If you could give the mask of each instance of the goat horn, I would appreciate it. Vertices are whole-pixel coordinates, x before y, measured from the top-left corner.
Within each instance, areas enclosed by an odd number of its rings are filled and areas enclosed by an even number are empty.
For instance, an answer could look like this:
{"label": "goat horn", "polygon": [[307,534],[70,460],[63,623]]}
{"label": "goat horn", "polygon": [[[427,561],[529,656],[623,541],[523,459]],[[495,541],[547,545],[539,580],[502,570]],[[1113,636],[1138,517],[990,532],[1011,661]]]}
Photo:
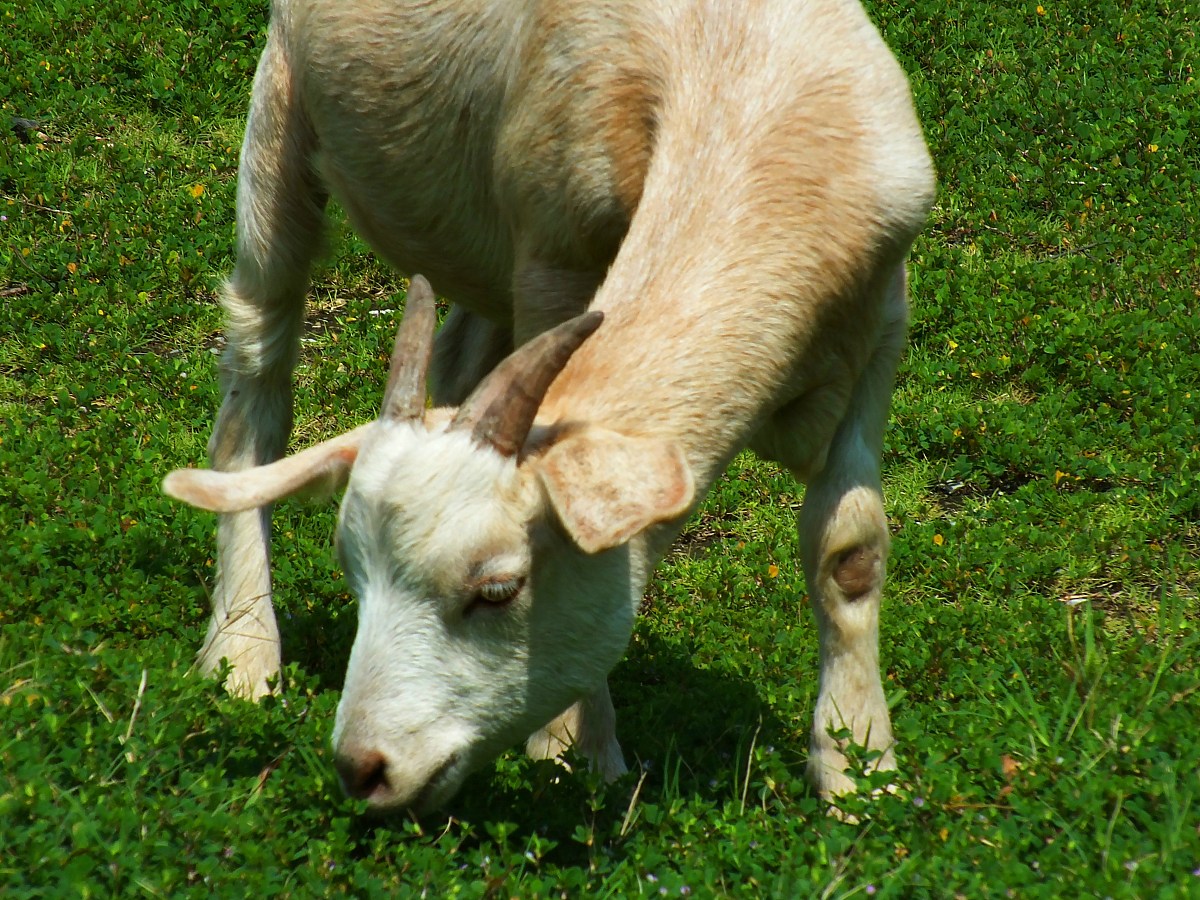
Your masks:
{"label": "goat horn", "polygon": [[381,418],[393,421],[420,419],[424,414],[426,399],[426,374],[430,364],[433,348],[433,337],[436,326],[436,311],[434,294],[431,285],[423,276],[414,275],[411,279],[406,299],[403,318],[397,332],[390,363],[388,380],[384,395]]}
{"label": "goat horn", "polygon": [[515,457],[523,445],[544,397],[551,384],[586,338],[592,334],[603,320],[603,312],[592,311],[573,318],[538,336],[509,355],[479,384],[457,413],[451,427],[455,429],[470,429],[477,443],[491,446],[506,457]]}

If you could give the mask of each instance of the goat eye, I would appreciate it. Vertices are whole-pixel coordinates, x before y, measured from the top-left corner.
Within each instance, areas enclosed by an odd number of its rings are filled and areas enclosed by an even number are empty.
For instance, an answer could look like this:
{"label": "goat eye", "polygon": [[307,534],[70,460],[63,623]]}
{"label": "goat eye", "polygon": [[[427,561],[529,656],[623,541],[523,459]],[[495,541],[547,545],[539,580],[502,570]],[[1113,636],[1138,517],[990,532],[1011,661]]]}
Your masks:
{"label": "goat eye", "polygon": [[524,577],[515,577],[502,580],[488,581],[478,585],[467,608],[467,614],[481,607],[503,608],[516,598],[524,585],[525,581]]}

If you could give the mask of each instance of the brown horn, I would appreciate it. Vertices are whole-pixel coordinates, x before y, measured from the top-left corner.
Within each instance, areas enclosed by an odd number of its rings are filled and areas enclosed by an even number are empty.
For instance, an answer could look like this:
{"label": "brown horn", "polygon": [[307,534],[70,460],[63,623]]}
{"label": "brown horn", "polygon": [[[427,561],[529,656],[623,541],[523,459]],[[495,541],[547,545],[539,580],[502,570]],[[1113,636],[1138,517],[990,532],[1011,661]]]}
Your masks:
{"label": "brown horn", "polygon": [[413,275],[407,294],[403,318],[397,332],[390,363],[388,380],[384,395],[381,418],[396,421],[419,419],[424,415],[426,400],[426,374],[430,364],[433,348],[433,337],[436,326],[436,311],[434,294],[431,285],[423,276]]}
{"label": "brown horn", "polygon": [[451,427],[455,429],[470,429],[476,442],[493,447],[504,456],[514,457],[521,449],[548,388],[584,340],[593,333],[603,320],[603,312],[592,311],[573,318],[538,336],[509,355],[482,381],[458,411]]}

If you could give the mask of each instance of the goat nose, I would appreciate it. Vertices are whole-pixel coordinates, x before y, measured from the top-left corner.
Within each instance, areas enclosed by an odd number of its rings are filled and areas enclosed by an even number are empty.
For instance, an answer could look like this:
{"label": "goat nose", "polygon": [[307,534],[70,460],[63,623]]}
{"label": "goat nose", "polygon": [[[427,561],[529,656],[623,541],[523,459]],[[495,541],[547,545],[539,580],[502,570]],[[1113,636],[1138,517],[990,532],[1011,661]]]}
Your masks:
{"label": "goat nose", "polygon": [[335,759],[335,765],[345,793],[355,799],[370,799],[378,793],[385,793],[389,788],[387,776],[387,761],[381,753],[373,751],[360,751],[338,752]]}

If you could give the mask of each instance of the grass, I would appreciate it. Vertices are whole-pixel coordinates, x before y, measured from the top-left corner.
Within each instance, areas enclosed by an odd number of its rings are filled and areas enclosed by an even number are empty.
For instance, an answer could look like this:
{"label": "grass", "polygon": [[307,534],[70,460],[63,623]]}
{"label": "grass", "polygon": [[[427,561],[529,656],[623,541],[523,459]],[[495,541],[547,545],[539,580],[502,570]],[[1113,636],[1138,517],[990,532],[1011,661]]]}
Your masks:
{"label": "grass", "polygon": [[[612,787],[510,754],[472,780],[447,817],[368,823],[337,790],[327,742],[355,614],[331,553],[332,509],[285,508],[277,515],[276,582],[288,666],[280,695],[254,706],[186,673],[206,623],[213,520],[165,501],[157,485],[170,468],[200,460],[218,398],[214,360],[222,328],[212,288],[231,265],[234,177],[245,101],[267,13],[258,0],[175,0],[162,18],[129,3],[0,2],[0,420],[0,847],[0,885],[6,897],[178,895],[691,896],[1200,897],[1200,621],[1196,601],[1200,531],[1200,246],[1196,9],[1186,3],[1102,0],[1087,4],[908,4],[878,0],[870,8],[909,73],[941,179],[937,207],[912,256],[913,338],[897,388],[885,462],[894,544],[881,652],[900,745],[901,793],[844,800],[847,820],[829,817],[801,780],[816,684],[816,644],[795,555],[794,512],[803,493],[773,466],[739,456],[659,571],[626,659],[612,676],[620,734],[634,773]],[[373,415],[394,324],[394,278],[348,233],[318,274],[298,382],[297,446]]]}

